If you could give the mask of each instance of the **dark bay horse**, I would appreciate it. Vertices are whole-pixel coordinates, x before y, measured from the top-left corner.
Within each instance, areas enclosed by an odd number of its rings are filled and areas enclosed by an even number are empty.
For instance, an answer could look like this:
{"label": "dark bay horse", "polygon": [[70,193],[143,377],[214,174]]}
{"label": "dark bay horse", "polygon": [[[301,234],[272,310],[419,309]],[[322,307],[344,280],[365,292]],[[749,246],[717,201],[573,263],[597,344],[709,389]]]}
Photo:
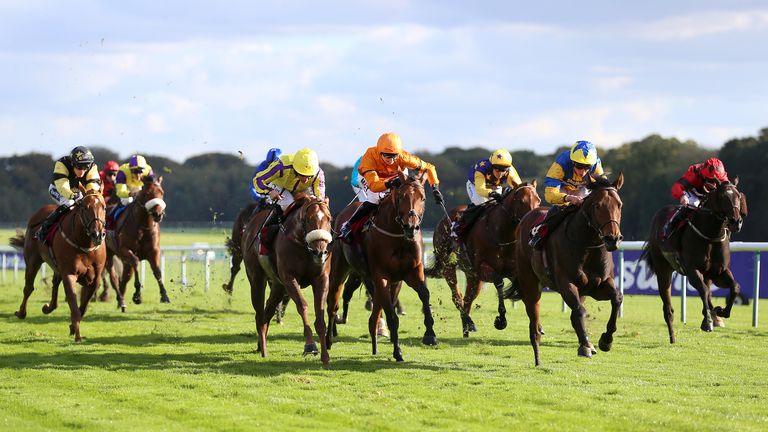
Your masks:
{"label": "dark bay horse", "polygon": [[[398,335],[399,319],[393,307],[399,293],[400,281],[404,281],[416,291],[422,304],[424,316],[425,333],[421,342],[426,345],[437,345],[437,339],[433,329],[434,321],[429,301],[430,297],[424,273],[423,256],[423,242],[420,228],[425,206],[424,176],[417,178],[407,178],[400,172],[402,184],[383,198],[371,217],[371,225],[366,231],[359,233],[360,239],[353,239],[352,244],[336,241],[333,248],[328,303],[329,323],[335,327],[334,317],[337,313],[342,284],[351,272],[358,273],[365,282],[374,285],[373,302],[369,323],[373,354],[377,354],[377,324],[383,308],[390,331],[394,358],[398,361],[403,361]],[[337,231],[343,222],[349,219],[359,203],[353,203],[342,210],[336,221]],[[328,331],[328,347],[332,344],[333,331]]]}
{"label": "dark bay horse", "polygon": [[[305,342],[304,355],[318,353],[309,320],[307,303],[301,293],[301,288],[311,285],[313,290],[315,319],[314,326],[321,343],[321,360],[324,366],[329,365],[329,355],[326,343],[327,326],[325,320],[325,308],[327,299],[330,265],[328,245],[332,242],[331,225],[331,215],[326,200],[297,194],[293,209],[286,209],[285,221],[281,224],[268,255],[260,255],[257,237],[269,212],[261,211],[250,220],[243,235],[241,246],[247,274],[251,287],[251,299],[254,310],[260,351],[263,358],[267,355],[266,340],[270,321],[286,292],[294,302],[303,321]],[[270,294],[265,306],[266,282],[270,283]]]}
{"label": "dark bay horse", "polygon": [[[744,218],[747,214],[746,197],[737,190],[738,178],[733,183],[724,182],[704,196],[699,207],[693,210],[687,223],[665,240],[661,240],[661,231],[668,217],[677,208],[671,205],[664,207],[654,215],[649,236],[643,250],[643,257],[647,262],[650,269],[657,277],[659,293],[663,302],[663,311],[669,334],[670,343],[676,342],[673,327],[674,313],[671,301],[671,284],[673,270],[688,277],[690,283],[697,291],[703,302],[701,330],[709,332],[713,330],[713,324],[723,326],[721,318],[728,318],[735,298],[739,295],[740,287],[730,270],[730,233],[740,231]],[[731,289],[725,308],[712,306],[710,285],[713,282],[720,287]]]}
{"label": "dark bay horse", "polygon": [[[27,314],[27,302],[34,289],[34,280],[43,262],[47,263],[53,270],[52,297],[50,303],[43,306],[43,313],[48,314],[57,308],[59,283],[64,282],[65,295],[70,308],[70,335],[74,335],[76,343],[81,341],[80,322],[85,314],[89,303],[99,286],[106,258],[106,249],[103,244],[105,236],[105,202],[100,192],[86,191],[82,188],[83,198],[75,204],[73,209],[60,219],[58,228],[48,246],[44,245],[36,239],[34,233],[44,219],[55,209],[57,205],[46,205],[33,214],[28,223],[26,232],[11,239],[10,244],[15,247],[22,248],[26,265],[25,276],[24,296],[19,309],[14,315],[23,320]],[[75,290],[76,282],[83,286],[79,307]]]}
{"label": "dark bay horse", "polygon": [[225,292],[230,295],[233,293],[233,288],[234,280],[240,270],[243,257],[241,246],[243,233],[248,223],[253,216],[260,203],[254,202],[242,209],[238,214],[233,225],[231,237],[226,240],[226,244],[230,257],[230,278],[228,282],[224,283],[222,287]]}
{"label": "dark bay horse", "polygon": [[[135,304],[141,304],[142,300],[141,291],[142,287],[138,273],[139,264],[141,260],[147,260],[158,283],[162,303],[170,303],[162,278],[160,266],[160,234],[159,223],[164,219],[166,206],[162,184],[162,176],[156,180],[149,175],[143,179],[144,185],[135,197],[133,202],[129,203],[116,222],[115,230],[111,232],[107,242],[109,256],[118,255],[124,266],[117,293],[118,306],[125,312],[126,307],[124,298],[127,285],[134,273],[136,274],[134,281],[135,292],[132,299]],[[117,284],[117,276],[112,269],[108,268],[113,286]]]}
{"label": "dark bay horse", "polygon": [[[536,190],[537,183],[535,179],[532,183],[524,183],[505,193],[500,204],[485,203],[489,206],[464,235],[463,246],[458,246],[456,242],[450,235],[452,221],[460,217],[467,206],[458,206],[449,212],[450,218],[446,216],[441,219],[433,233],[434,264],[425,271],[429,277],[444,277],[452,291],[452,300],[460,313],[464,338],[468,337],[470,331],[476,331],[475,325],[470,316],[471,308],[484,282],[493,282],[497,290],[498,298],[498,315],[495,321],[496,329],[506,328],[506,311],[503,292],[504,286],[504,278],[515,279],[515,244],[517,240],[517,226],[523,216],[540,205],[541,200]],[[458,266],[466,275],[466,288],[463,296],[458,287],[456,270]]]}
{"label": "dark bay horse", "polygon": [[621,172],[612,183],[603,178],[587,177],[587,188],[591,192],[583,201],[577,210],[568,214],[558,228],[551,232],[545,240],[541,251],[535,250],[528,245],[531,228],[546,214],[547,208],[538,208],[527,214],[520,222],[516,252],[516,259],[521,292],[529,319],[529,336],[534,351],[535,365],[540,365],[539,347],[541,338],[539,307],[542,285],[560,293],[564,301],[571,309],[571,322],[579,341],[578,356],[590,357],[597,352],[588,339],[585,324],[586,310],[580,301],[581,297],[589,296],[597,300],[611,300],[611,312],[606,331],[600,336],[599,347],[605,352],[611,349],[618,313],[623,297],[616,287],[614,279],[614,267],[611,252],[617,249],[622,239],[620,228],[622,202],[617,191],[622,187],[624,179]]}

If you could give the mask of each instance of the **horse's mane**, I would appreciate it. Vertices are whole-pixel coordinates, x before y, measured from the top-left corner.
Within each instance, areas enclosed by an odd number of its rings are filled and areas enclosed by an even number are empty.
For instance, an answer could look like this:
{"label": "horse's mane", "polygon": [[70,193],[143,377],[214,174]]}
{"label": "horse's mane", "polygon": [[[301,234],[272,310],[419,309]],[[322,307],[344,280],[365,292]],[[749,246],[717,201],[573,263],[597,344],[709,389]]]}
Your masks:
{"label": "horse's mane", "polygon": [[587,184],[586,187],[591,191],[603,189],[610,188],[614,187],[612,183],[607,179],[609,178],[601,176],[599,177],[593,177],[593,181]]}

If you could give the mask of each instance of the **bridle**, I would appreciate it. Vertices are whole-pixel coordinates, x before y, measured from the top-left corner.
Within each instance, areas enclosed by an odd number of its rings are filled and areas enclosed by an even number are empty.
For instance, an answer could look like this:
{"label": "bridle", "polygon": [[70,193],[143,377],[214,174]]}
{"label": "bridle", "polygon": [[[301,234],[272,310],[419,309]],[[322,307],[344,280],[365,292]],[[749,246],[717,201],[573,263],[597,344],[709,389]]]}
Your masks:
{"label": "bridle", "polygon": [[[330,246],[333,242],[333,237],[330,231],[322,228],[309,229],[307,216],[311,207],[325,205],[323,200],[315,198],[303,206],[301,217],[301,237],[297,238],[286,232],[284,224],[280,224],[280,229],[288,238],[296,243],[303,245],[306,249],[308,253],[322,263],[326,260],[330,252]],[[310,244],[319,240],[323,240],[327,242],[326,248],[320,251],[312,248]],[[325,217],[328,217],[329,225],[332,219],[326,207],[324,208],[321,207],[320,210]]]}
{"label": "bridle", "polygon": [[[588,209],[592,206],[588,205],[587,200],[595,195],[593,191],[582,203],[579,211],[584,217],[588,226],[596,232],[601,241],[599,245],[588,246],[588,248],[594,248],[603,246],[605,243],[605,239],[612,236],[603,234],[603,228],[608,225],[615,224],[619,227],[619,233],[620,231],[620,222],[612,218],[598,226],[593,221],[594,217]],[[610,186],[608,187],[601,187],[595,190],[611,192],[612,191],[617,191],[616,187]]]}
{"label": "bridle", "polygon": [[[710,198],[715,194],[720,193],[726,193],[725,189],[730,189],[734,194],[739,194],[736,186],[729,182],[720,185],[702,197],[700,204],[694,211],[703,214],[708,214],[715,218],[720,226],[717,236],[709,236],[703,233],[699,228],[695,226],[692,220],[687,223],[695,233],[700,237],[710,242],[722,242],[727,238],[730,231],[727,226],[728,222],[740,225],[743,221],[735,220],[724,212],[716,210],[706,205],[711,202]],[[740,210],[730,198],[731,210],[736,209]],[[719,192],[722,188],[723,192]]]}
{"label": "bridle", "polygon": [[407,213],[408,218],[417,217],[417,223],[412,226],[406,223],[400,215],[400,206],[406,194],[404,187],[411,187],[423,190],[421,183],[414,181],[407,181],[389,194],[392,200],[396,214],[395,221],[403,232],[402,234],[388,232],[375,224],[373,220],[372,225],[376,230],[385,235],[396,238],[404,238],[411,242],[415,241],[415,232],[419,230],[423,219],[424,213],[422,209],[420,215],[412,205]]}
{"label": "bridle", "polygon": [[[64,230],[61,230],[62,238],[71,246],[85,253],[89,253],[97,249],[101,246],[106,235],[106,224],[105,220],[94,215],[89,221],[84,215],[85,211],[88,207],[82,202],[89,196],[94,196],[98,193],[87,193],[83,199],[76,204],[75,214],[82,226],[87,236],[94,245],[91,247],[83,247],[78,245],[65,234]],[[74,223],[75,219],[71,217],[70,222],[71,229],[74,230]],[[98,230],[96,224],[101,222],[101,230]]]}

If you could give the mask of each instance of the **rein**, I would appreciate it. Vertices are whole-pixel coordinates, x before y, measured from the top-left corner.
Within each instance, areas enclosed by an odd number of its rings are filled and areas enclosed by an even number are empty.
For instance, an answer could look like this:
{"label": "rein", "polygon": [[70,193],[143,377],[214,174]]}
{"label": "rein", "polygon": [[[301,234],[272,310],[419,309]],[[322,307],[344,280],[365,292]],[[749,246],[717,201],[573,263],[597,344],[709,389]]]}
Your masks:
{"label": "rein", "polygon": [[[596,227],[587,211],[584,206],[585,204],[583,201],[580,208],[579,207],[578,213],[581,213],[585,220],[588,226],[597,233],[600,243],[595,245],[584,246],[589,249],[604,247],[605,245],[604,236],[601,230],[607,225],[614,223],[620,227],[620,224],[617,220],[611,219],[605,222],[598,227]],[[618,190],[614,187],[605,187],[598,190],[605,191],[614,191]],[[570,226],[570,219],[567,223],[565,233],[567,237],[567,227]],[[572,241],[572,238],[568,237],[568,239]]]}
{"label": "rein", "polygon": [[[87,238],[89,236],[88,229],[97,222],[101,222],[103,227],[105,227],[107,222],[94,216],[87,224],[82,213],[85,207],[77,203],[75,213],[82,226]],[[88,248],[80,246],[67,236],[64,229],[60,229],[59,231],[66,242],[71,246],[85,253],[90,253],[102,246],[103,243]],[[76,219],[73,216],[70,220],[70,227],[73,232],[75,228],[74,224]],[[89,244],[93,243],[90,239]]]}
{"label": "rein", "polygon": [[[494,208],[499,208],[510,218],[513,225],[520,224],[521,218],[516,216],[513,212],[508,209],[505,204],[507,200],[505,196],[505,199]],[[535,193],[535,188],[531,184],[526,184],[518,187],[512,190],[508,194],[508,196],[511,196],[511,201],[514,202],[515,197],[517,193],[525,189],[533,189]],[[503,242],[493,241],[499,246],[508,246],[517,243],[517,239],[514,235],[512,240],[508,242]],[[488,230],[486,228],[486,233],[490,234]]]}
{"label": "rein", "polygon": [[[376,216],[378,213],[378,208],[371,220],[371,226],[382,234],[394,238],[404,238],[409,241],[414,241],[414,238],[407,237],[406,225],[404,224],[402,219],[399,214],[400,204],[402,200],[401,194],[394,192],[390,192],[389,199],[390,197],[393,204],[394,211],[396,215],[394,219],[402,231],[402,233],[392,233],[380,227],[376,224]],[[424,214],[418,215],[412,207],[408,214],[411,216],[418,216],[418,224],[420,227]],[[421,187],[413,183],[410,183],[411,186]],[[400,186],[402,187],[410,185],[407,183]]]}

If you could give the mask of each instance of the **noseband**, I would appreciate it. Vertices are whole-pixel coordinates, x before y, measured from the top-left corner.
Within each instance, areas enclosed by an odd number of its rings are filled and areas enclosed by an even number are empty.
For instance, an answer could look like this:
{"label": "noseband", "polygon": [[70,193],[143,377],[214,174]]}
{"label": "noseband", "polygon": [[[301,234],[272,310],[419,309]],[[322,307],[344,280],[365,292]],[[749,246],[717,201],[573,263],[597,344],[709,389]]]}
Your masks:
{"label": "noseband", "polygon": [[[596,231],[602,243],[596,246],[589,246],[592,247],[599,247],[604,245],[605,238],[609,236],[602,234],[602,229],[606,226],[612,224],[616,224],[620,231],[620,222],[614,219],[611,219],[597,226],[593,222],[593,217],[588,214],[589,213],[584,207],[584,203],[582,203],[582,207],[580,211],[584,217],[589,227]],[[618,190],[614,187],[606,187],[598,189],[601,191],[615,191]]]}
{"label": "noseband", "polygon": [[[318,207],[325,202],[318,199],[309,203],[305,206],[301,220],[301,226],[302,232],[301,239],[294,238],[287,233],[283,224],[280,225],[280,230],[295,242],[303,244],[309,254],[315,256],[323,262],[329,253],[329,248],[333,241],[333,237],[330,231],[320,228],[310,230],[308,227],[308,218],[306,217],[309,212],[310,207],[317,205]],[[327,242],[326,248],[322,251],[318,251],[310,247],[310,244],[319,240],[323,240]],[[325,217],[328,213],[321,210]],[[330,216],[329,223],[330,225]]]}
{"label": "noseband", "polygon": [[[396,212],[395,220],[403,232],[403,235],[397,235],[397,237],[404,237],[410,241],[414,240],[415,231],[419,230],[423,217],[423,212],[420,214],[412,207],[408,210],[407,217],[417,217],[417,223],[411,229],[411,225],[405,223],[400,215],[400,205],[406,192],[400,193],[400,188],[399,188],[394,194],[395,213]],[[414,182],[409,184],[403,184],[401,188],[408,186],[418,187]]]}

